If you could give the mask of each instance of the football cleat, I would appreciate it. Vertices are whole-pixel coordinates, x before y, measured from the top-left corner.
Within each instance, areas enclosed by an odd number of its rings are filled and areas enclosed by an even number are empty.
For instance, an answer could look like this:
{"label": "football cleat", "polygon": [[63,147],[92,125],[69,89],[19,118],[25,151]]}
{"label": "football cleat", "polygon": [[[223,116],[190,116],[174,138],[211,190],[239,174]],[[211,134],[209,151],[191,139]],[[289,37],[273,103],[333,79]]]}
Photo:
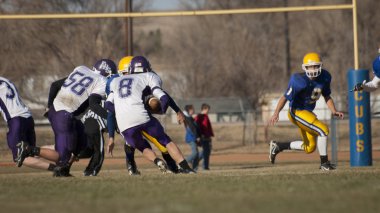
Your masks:
{"label": "football cleat", "polygon": [[84,176],[97,176],[97,172],[94,170],[90,169],[86,169],[83,173]]}
{"label": "football cleat", "polygon": [[127,166],[128,174],[132,176],[136,176],[141,174],[139,170],[138,170],[135,162],[130,163],[128,162]]}
{"label": "football cleat", "polygon": [[279,147],[276,142],[272,140],[271,142],[270,140],[269,155],[269,159],[272,164],[276,163],[275,162],[275,159],[277,154],[281,152],[280,151]]}
{"label": "football cleat", "polygon": [[168,171],[168,169],[166,163],[160,159],[159,159],[156,164],[161,172],[164,174],[170,173]]}
{"label": "football cleat", "polygon": [[321,164],[320,169],[320,170],[325,171],[335,170],[336,168],[335,166],[330,163],[330,161],[328,161],[326,162]]}
{"label": "football cleat", "polygon": [[192,169],[184,169],[180,168],[179,171],[179,173],[184,174],[196,174],[196,172]]}
{"label": "football cleat", "polygon": [[[70,173],[70,166],[56,166],[53,171],[53,177],[72,177],[72,175]],[[91,176],[93,175],[88,175]]]}
{"label": "football cleat", "polygon": [[17,166],[20,167],[22,166],[25,159],[26,158],[30,156],[31,156],[31,148],[30,150],[28,144],[22,141],[15,146],[19,147],[17,149],[17,159],[16,157]]}

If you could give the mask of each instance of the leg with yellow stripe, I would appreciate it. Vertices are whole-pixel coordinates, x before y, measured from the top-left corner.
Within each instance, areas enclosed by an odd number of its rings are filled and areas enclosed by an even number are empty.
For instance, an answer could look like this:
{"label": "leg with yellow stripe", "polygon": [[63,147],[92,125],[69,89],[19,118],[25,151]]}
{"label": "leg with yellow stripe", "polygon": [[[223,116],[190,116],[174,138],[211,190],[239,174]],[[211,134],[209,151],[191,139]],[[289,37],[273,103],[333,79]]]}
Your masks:
{"label": "leg with yellow stripe", "polygon": [[322,122],[317,119],[316,115],[312,112],[305,110],[289,110],[288,114],[289,120],[299,128],[302,137],[302,141],[297,140],[295,141],[288,141],[284,142],[272,141],[270,143],[269,158],[271,163],[274,165],[277,154],[285,150],[296,150],[303,151],[308,154],[313,153],[317,147],[319,152],[321,162],[320,169],[329,171],[330,170],[334,170],[335,168],[328,159],[327,152],[327,137],[329,133],[328,126]]}
{"label": "leg with yellow stripe", "polygon": [[162,157],[163,157],[168,167],[169,171],[176,174],[179,173],[179,170],[177,165],[173,158],[170,155],[165,147],[158,142],[158,140],[144,131],[142,131],[143,138],[147,141],[155,145],[160,151],[162,153]]}

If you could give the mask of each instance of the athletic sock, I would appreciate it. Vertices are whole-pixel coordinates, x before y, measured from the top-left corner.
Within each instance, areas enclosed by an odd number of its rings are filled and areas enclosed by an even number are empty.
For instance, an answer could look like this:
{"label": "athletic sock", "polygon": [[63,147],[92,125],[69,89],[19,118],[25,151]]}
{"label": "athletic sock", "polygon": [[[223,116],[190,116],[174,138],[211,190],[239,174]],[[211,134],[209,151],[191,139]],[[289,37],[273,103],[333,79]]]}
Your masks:
{"label": "athletic sock", "polygon": [[287,150],[290,149],[290,142],[276,142],[279,148],[279,151]]}
{"label": "athletic sock", "polygon": [[325,136],[321,137],[321,136],[317,138],[317,145],[319,153],[322,156],[327,156],[327,137]]}
{"label": "athletic sock", "polygon": [[293,150],[299,150],[303,151],[304,150],[303,147],[303,141],[294,141],[290,143],[290,149]]}
{"label": "athletic sock", "polygon": [[31,147],[31,152],[30,152],[32,157],[37,156],[41,155],[40,154],[40,147]]}
{"label": "athletic sock", "polygon": [[187,161],[185,160],[184,160],[180,162],[179,165],[182,169],[186,169],[191,170],[190,166],[189,166]]}
{"label": "athletic sock", "polygon": [[51,164],[50,162],[48,169],[48,171],[53,171],[54,169],[55,167],[56,169],[56,165],[55,164]]}
{"label": "athletic sock", "polygon": [[328,160],[328,156],[326,155],[327,156],[322,156],[321,154],[320,158],[321,160],[321,164],[326,163]]}
{"label": "athletic sock", "polygon": [[129,162],[134,163],[134,159],[135,149],[130,146],[129,146],[125,144],[124,145],[124,150],[126,155],[126,159],[127,163]]}
{"label": "athletic sock", "polygon": [[178,168],[176,163],[172,157],[171,157],[169,153],[162,153],[162,155],[164,159],[165,160],[167,165],[170,171],[171,170],[173,172],[178,172]]}

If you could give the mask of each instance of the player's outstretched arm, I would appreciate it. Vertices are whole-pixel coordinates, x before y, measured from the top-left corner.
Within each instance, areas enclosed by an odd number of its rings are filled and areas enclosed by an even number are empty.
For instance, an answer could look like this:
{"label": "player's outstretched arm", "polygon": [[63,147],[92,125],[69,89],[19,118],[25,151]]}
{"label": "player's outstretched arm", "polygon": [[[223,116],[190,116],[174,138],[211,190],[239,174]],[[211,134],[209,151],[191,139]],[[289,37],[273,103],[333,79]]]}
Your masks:
{"label": "player's outstretched arm", "polygon": [[335,105],[333,99],[329,96],[324,98],[326,99],[325,100],[328,107],[331,111],[334,116],[339,118],[342,119],[344,118],[344,113],[340,112],[336,110]]}
{"label": "player's outstretched arm", "polygon": [[276,124],[274,123],[277,123],[279,119],[279,114],[281,110],[282,110],[285,105],[287,101],[288,100],[284,97],[286,96],[281,96],[280,100],[279,100],[276,108],[275,111],[268,122],[269,123],[267,124],[272,126]]}

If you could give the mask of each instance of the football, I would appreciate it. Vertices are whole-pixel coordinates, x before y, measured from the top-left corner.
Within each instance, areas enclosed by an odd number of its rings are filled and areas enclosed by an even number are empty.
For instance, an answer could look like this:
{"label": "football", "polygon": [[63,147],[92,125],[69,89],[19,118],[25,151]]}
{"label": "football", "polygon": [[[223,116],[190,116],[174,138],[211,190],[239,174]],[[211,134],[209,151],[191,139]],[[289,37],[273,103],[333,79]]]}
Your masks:
{"label": "football", "polygon": [[160,114],[162,110],[161,109],[161,104],[159,99],[153,96],[154,97],[150,97],[148,101],[148,108],[150,112],[156,114]]}

